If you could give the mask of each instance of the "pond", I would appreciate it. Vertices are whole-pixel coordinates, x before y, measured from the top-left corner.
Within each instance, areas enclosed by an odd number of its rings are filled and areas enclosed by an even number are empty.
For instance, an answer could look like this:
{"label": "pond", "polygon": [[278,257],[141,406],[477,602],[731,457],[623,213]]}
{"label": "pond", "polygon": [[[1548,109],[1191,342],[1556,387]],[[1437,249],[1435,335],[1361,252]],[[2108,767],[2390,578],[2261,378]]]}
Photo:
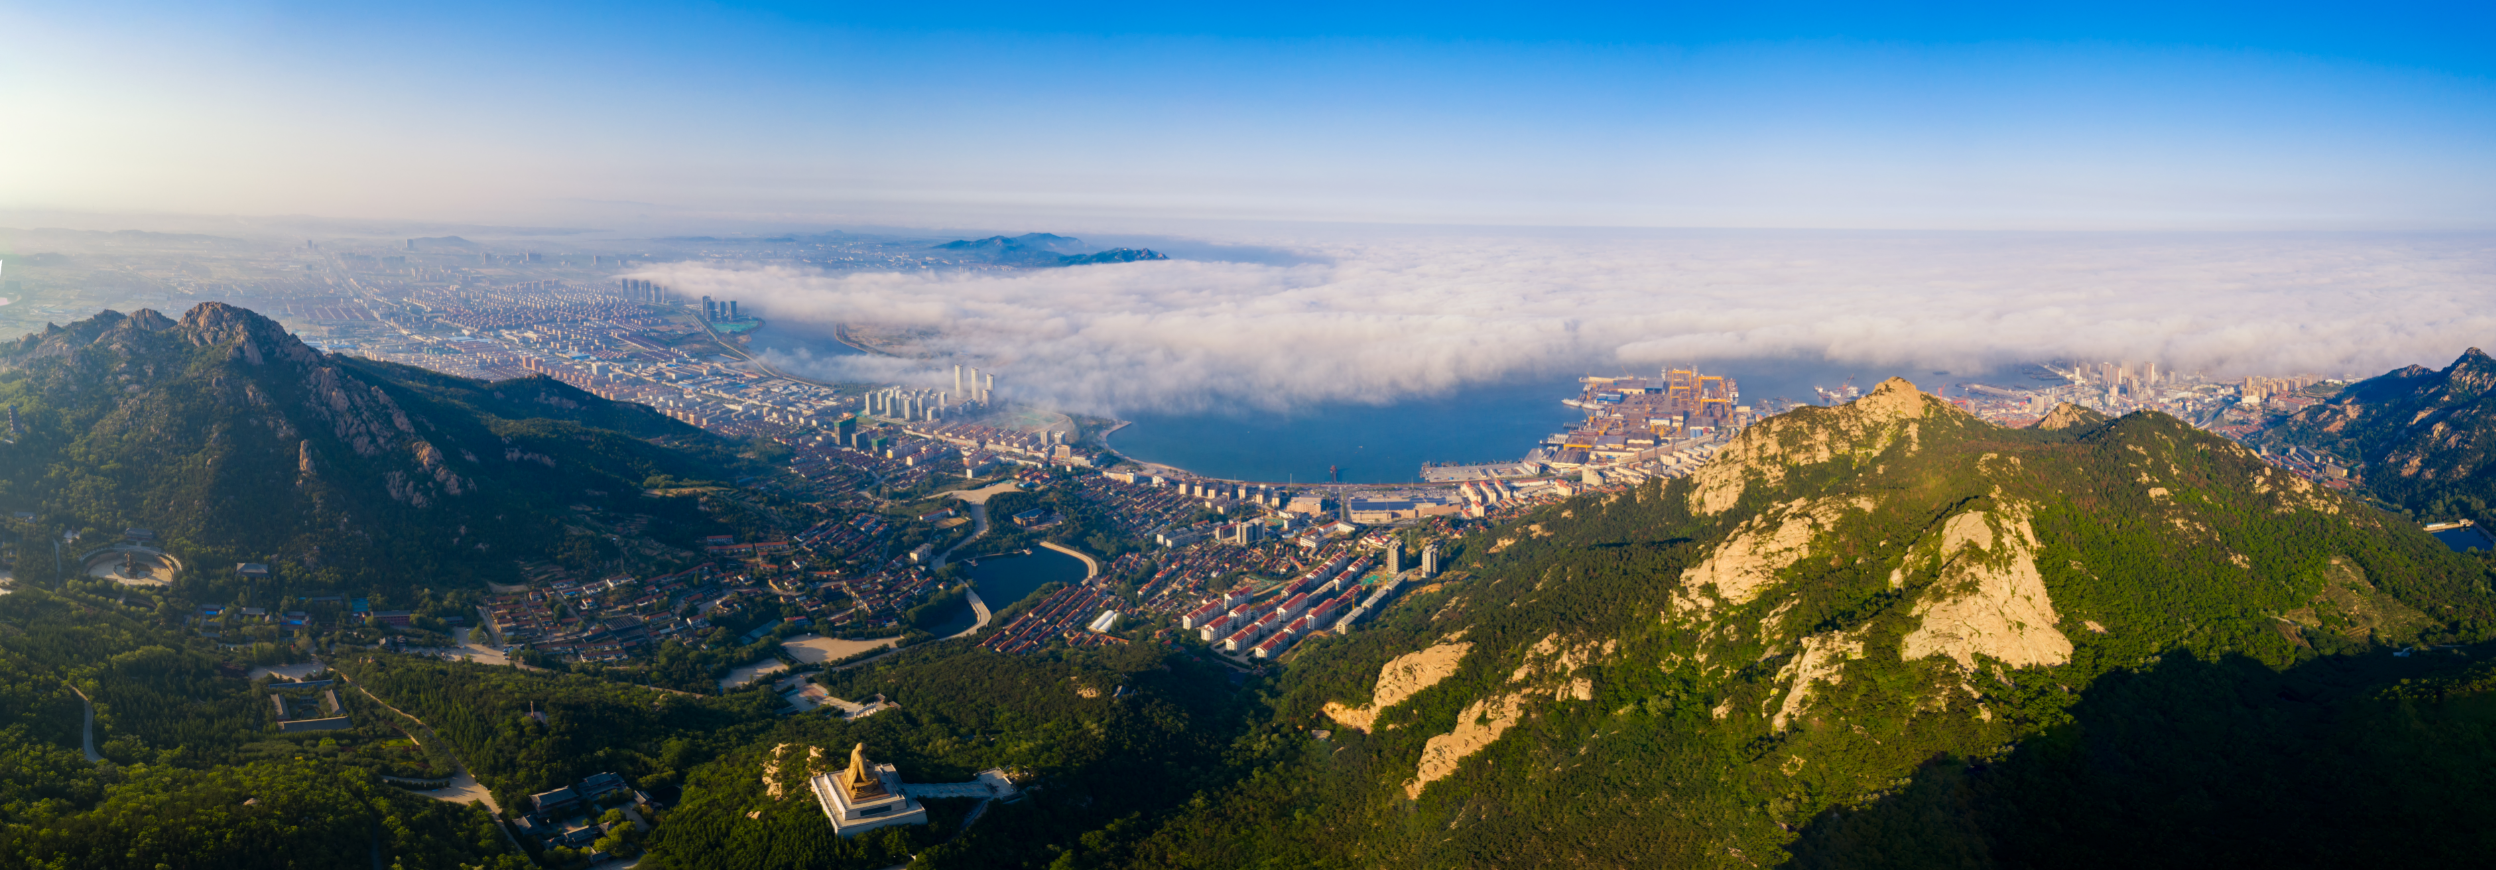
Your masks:
{"label": "pond", "polygon": [[2496,549],[2496,540],[2492,540],[2487,532],[2475,525],[2466,525],[2430,532],[2433,536],[2456,552]]}
{"label": "pond", "polygon": [[[1044,548],[1034,548],[1031,554],[982,558],[976,566],[963,563],[964,572],[972,581],[975,589],[993,613],[1004,611],[1045,584],[1052,582],[1072,584],[1083,581],[1089,572],[1083,562],[1075,557]],[[930,630],[940,638],[968,629],[977,620],[966,600],[939,625]]]}

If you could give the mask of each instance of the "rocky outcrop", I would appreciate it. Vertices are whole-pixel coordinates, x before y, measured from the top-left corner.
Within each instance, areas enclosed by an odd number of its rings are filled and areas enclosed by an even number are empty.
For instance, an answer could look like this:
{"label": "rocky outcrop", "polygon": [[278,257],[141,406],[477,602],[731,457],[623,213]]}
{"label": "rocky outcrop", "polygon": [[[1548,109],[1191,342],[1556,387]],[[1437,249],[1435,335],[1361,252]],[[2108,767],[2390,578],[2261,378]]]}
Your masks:
{"label": "rocky outcrop", "polygon": [[1429,737],[1416,766],[1415,776],[1404,784],[1407,797],[1417,799],[1428,785],[1455,772],[1467,758],[1492,744],[1523,717],[1532,704],[1592,700],[1595,696],[1595,683],[1578,672],[1613,655],[1618,647],[1618,639],[1588,640],[1572,643],[1553,632],[1526,649],[1517,668],[1511,672],[1507,681],[1510,690],[1474,701],[1460,711],[1450,732]]}
{"label": "rocky outcrop", "polygon": [[1691,475],[1690,510],[1711,516],[1733,508],[1752,485],[1776,486],[1795,467],[1828,462],[1841,456],[1869,458],[1897,446],[1912,454],[1920,445],[1920,425],[1936,417],[1957,416],[1973,422],[1973,417],[1922,391],[1902,378],[1889,378],[1864,397],[1837,408],[1808,408],[1770,418],[1750,427]]}
{"label": "rocky outcrop", "polygon": [[335,366],[319,366],[308,372],[305,381],[309,409],[314,416],[329,424],[337,437],[360,456],[377,456],[397,446],[402,436],[413,434],[413,429],[405,415],[385,393],[343,373]]}
{"label": "rocky outcrop", "polygon": [[[1869,507],[1869,503],[1829,500],[1813,504],[1794,503],[1763,513],[1743,523],[1727,541],[1715,549],[1704,561],[1682,572],[1682,587],[1674,597],[1676,610],[1711,608],[1717,598],[1734,605],[1746,604],[1775,581],[1777,573],[1811,554],[1813,538],[1829,529],[1849,507]],[[1714,596],[1700,594],[1711,589]]]}
{"label": "rocky outcrop", "polygon": [[1611,656],[1618,646],[1616,638],[1572,644],[1563,641],[1558,633],[1552,633],[1526,650],[1523,660],[1507,680],[1511,685],[1538,683],[1549,689],[1554,700],[1590,700],[1594,697],[1592,681],[1577,675],[1580,670],[1595,662]]}
{"label": "rocky outcrop", "polygon": [[2348,386],[2326,402],[2303,409],[2250,440],[2276,451],[2291,446],[2317,451],[2354,472],[2354,477],[2379,498],[2449,519],[2458,505],[2496,503],[2496,361],[2496,359],[2472,347],[2442,371],[2411,366]]}
{"label": "rocky outcrop", "polygon": [[2106,422],[2109,418],[2099,412],[2063,401],[2030,427],[2035,429],[2048,430],[2060,430],[2093,426]]}
{"label": "rocky outcrop", "polygon": [[1779,670],[1776,678],[1786,686],[1784,699],[1771,718],[1772,730],[1783,731],[1802,713],[1816,685],[1841,683],[1844,663],[1864,656],[1860,632],[1832,632],[1805,637],[1801,643],[1801,650]]}
{"label": "rocky outcrop", "polygon": [[1408,798],[1418,799],[1427,785],[1454,773],[1465,758],[1494,742],[1520,719],[1525,710],[1527,696],[1520,691],[1481,699],[1470,704],[1459,713],[1454,728],[1448,733],[1431,737],[1426,743],[1413,778],[1403,786]]}
{"label": "rocky outcrop", "polygon": [[452,471],[448,466],[442,453],[429,443],[418,440],[413,446],[419,465],[441,488],[444,493],[454,496],[460,495],[474,488],[474,484]]}
{"label": "rocky outcrop", "polygon": [[254,365],[261,365],[273,361],[311,366],[321,360],[321,354],[303,343],[277,323],[250,311],[219,302],[204,302],[188,311],[178,327],[186,338],[196,346],[230,346],[234,355]]}
{"label": "rocky outcrop", "polygon": [[507,447],[504,455],[506,461],[515,462],[525,461],[536,462],[551,468],[556,465],[555,460],[548,456],[523,450],[517,447]]}
{"label": "rocky outcrop", "polygon": [[1901,658],[1949,657],[1965,669],[1975,670],[1980,655],[2016,667],[2056,665],[2069,661],[2074,647],[2057,627],[2060,620],[2035,562],[2038,543],[2025,512],[2013,509],[1994,514],[1977,510],[1952,516],[1944,525],[1936,552],[1929,557],[1940,575],[1919,600],[1914,611],[1922,622],[1902,639]]}
{"label": "rocky outcrop", "polygon": [[1371,729],[1379,713],[1451,676],[1472,647],[1472,643],[1452,640],[1392,659],[1381,667],[1370,704],[1358,708],[1331,702],[1323,708],[1329,717],[1346,727],[1366,731]]}

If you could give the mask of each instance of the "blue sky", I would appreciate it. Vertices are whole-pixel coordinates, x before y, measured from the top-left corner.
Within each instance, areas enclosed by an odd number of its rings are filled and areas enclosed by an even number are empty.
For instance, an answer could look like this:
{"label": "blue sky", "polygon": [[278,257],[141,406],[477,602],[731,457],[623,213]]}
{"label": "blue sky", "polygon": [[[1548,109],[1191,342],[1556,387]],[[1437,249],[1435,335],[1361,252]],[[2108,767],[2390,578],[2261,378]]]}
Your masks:
{"label": "blue sky", "polygon": [[2496,14],[2465,4],[2278,5],[1930,4],[1905,9],[1817,4],[1300,6],[1179,4],[687,5],[19,3],[0,10],[1,207],[588,222],[624,209],[699,219],[1145,227],[1169,221],[1238,220],[1699,227],[2484,230],[2496,223],[2496,58],[2481,42]]}

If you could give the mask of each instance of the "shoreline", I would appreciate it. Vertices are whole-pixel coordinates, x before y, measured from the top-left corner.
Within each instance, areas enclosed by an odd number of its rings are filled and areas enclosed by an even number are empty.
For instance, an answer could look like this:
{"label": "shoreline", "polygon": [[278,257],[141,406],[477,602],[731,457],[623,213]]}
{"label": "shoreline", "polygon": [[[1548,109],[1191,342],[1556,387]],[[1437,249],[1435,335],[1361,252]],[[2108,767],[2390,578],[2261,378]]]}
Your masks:
{"label": "shoreline", "polygon": [[850,337],[846,324],[836,323],[832,325],[832,337],[834,341],[863,355],[897,358],[908,358],[863,343]]}
{"label": "shoreline", "polygon": [[[1368,488],[1455,488],[1458,484],[1419,481],[1397,482],[1330,482],[1264,481],[1213,476],[1166,463],[1138,458],[1117,450],[1112,440],[1114,435],[1137,424],[1131,420],[1112,418],[1113,424],[1095,436],[1103,449],[1113,452],[1130,462],[1144,466],[1155,474],[1171,474],[1201,481],[1255,486],[1322,489]],[[728,335],[718,332],[705,322],[704,327],[714,338],[715,342],[773,376],[830,388],[836,385],[790,374],[771,366],[754,353],[730,343]],[[866,355],[900,359],[904,357],[866,345],[852,338],[845,324],[834,323],[830,337],[843,346]],[[759,327],[744,334],[752,334],[766,327]],[[1567,475],[1555,474],[1547,477],[1563,477]],[[1052,411],[1062,415],[1067,412]]]}
{"label": "shoreline", "polygon": [[[1463,482],[1439,482],[1419,481],[1397,482],[1325,482],[1267,481],[1221,477],[1199,473],[1176,465],[1135,457],[1122,452],[1117,453],[1128,462],[1143,467],[1138,473],[1183,477],[1202,482],[1296,489],[1398,488],[1460,488]],[[1104,448],[1117,452],[1108,440],[1110,434],[1131,425],[1131,421],[1120,421],[1118,425],[1102,433],[1101,441]],[[1550,474],[1523,478],[1502,478],[1511,481],[1562,479],[1572,476],[1566,472],[1555,472]],[[1111,469],[1098,469],[1106,473]]]}
{"label": "shoreline", "polygon": [[1138,410],[1132,429],[1120,428],[1103,445],[1144,466],[1200,479],[1331,491],[1348,487],[1441,490],[1422,475],[1435,464],[1514,464],[1543,455],[1536,451],[1557,432],[1572,431],[1586,419],[1582,410],[1568,408],[1558,400],[1578,394],[1581,384],[1545,373],[1524,373],[1488,379],[1443,393],[1401,394],[1375,402],[1351,399],[1313,400],[1267,411],[1234,402],[1170,412],[1153,406]]}
{"label": "shoreline", "polygon": [[[1251,486],[1263,486],[1287,489],[1429,489],[1461,487],[1461,483],[1450,483],[1419,481],[1399,482],[1324,482],[1264,481],[1216,477],[1197,473],[1170,464],[1130,459],[1135,463],[1146,467],[1138,474],[1175,475],[1202,482]],[[1502,478],[1511,481],[1563,479],[1569,476],[1563,472],[1531,478]]]}

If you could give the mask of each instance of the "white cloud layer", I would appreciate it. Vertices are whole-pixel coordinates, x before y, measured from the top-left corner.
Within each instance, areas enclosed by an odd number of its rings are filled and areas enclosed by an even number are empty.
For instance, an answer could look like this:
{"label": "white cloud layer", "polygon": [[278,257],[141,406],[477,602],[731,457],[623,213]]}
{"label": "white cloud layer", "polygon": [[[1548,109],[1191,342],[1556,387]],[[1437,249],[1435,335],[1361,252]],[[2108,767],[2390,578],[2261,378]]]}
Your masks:
{"label": "white cloud layer", "polygon": [[2468,347],[2496,340],[2496,239],[2474,236],[1749,233],[1719,232],[1507,236],[1434,235],[1283,243],[1314,262],[1298,265],[1171,261],[990,274],[827,274],[675,264],[642,273],[685,294],[732,298],[774,322],[879,324],[933,331],[926,347],[952,356],[931,362],[842,356],[778,361],[836,379],[948,383],[954,361],[996,371],[1002,395],[1057,407],[1103,413],[1231,407],[1286,408],[1314,402],[1382,402],[1522,375],[1664,363],[1764,359],[1962,369],[2053,359],[2145,360],[2210,374],[2373,373],[2417,362],[2439,367]]}

